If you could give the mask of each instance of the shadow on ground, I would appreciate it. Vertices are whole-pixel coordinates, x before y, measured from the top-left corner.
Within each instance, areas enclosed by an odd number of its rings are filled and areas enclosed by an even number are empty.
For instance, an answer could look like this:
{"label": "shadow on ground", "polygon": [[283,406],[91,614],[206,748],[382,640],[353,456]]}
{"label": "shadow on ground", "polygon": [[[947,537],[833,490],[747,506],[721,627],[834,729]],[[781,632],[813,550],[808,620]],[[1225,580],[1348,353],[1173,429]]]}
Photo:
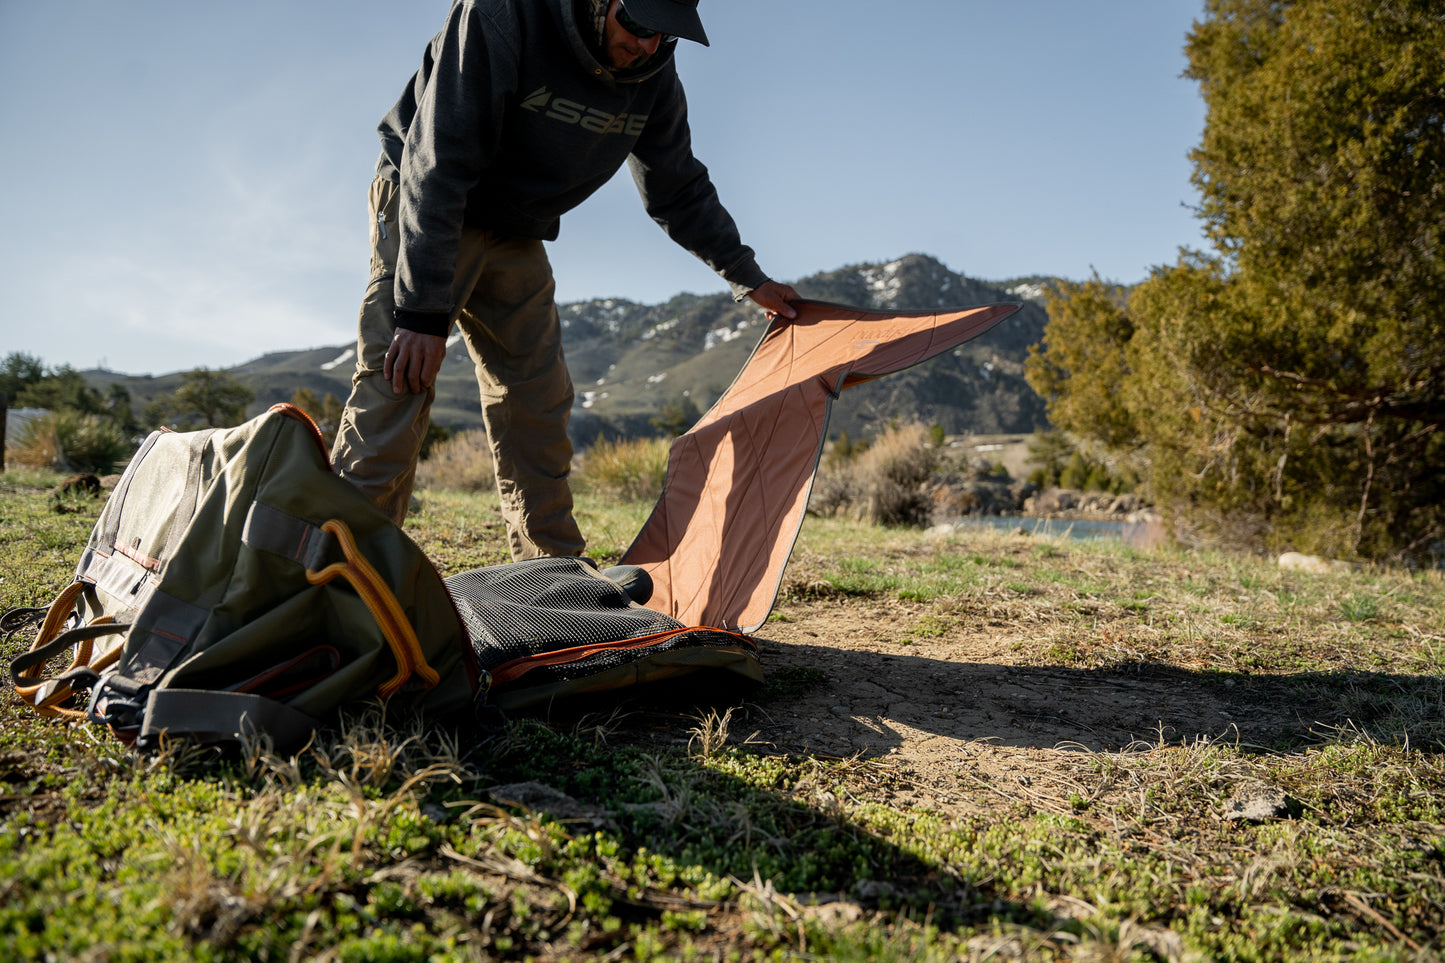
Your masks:
{"label": "shadow on ground", "polygon": [[1384,742],[1401,741],[1408,726],[1412,743],[1421,748],[1440,741],[1439,711],[1445,704],[1445,679],[1435,676],[1362,671],[1271,674],[1190,671],[1169,665],[1143,662],[1092,669],[962,662],[806,644],[765,642],[765,667],[774,683],[760,701],[766,718],[762,734],[782,747],[873,757],[932,740],[987,741],[999,746],[1053,748],[1065,743],[1098,751],[1118,750],[1140,743],[1192,741],[1202,737],[1264,751],[1292,751],[1316,743],[1330,730],[1354,727]]}

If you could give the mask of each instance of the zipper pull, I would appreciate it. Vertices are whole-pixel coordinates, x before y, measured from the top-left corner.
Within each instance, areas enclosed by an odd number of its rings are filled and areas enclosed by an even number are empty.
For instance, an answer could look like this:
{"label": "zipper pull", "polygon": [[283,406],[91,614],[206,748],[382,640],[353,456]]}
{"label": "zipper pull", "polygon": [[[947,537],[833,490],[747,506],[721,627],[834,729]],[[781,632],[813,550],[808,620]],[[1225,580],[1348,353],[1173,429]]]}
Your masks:
{"label": "zipper pull", "polygon": [[382,240],[386,240],[388,236],[386,228],[384,212],[377,212],[377,220],[380,236]]}

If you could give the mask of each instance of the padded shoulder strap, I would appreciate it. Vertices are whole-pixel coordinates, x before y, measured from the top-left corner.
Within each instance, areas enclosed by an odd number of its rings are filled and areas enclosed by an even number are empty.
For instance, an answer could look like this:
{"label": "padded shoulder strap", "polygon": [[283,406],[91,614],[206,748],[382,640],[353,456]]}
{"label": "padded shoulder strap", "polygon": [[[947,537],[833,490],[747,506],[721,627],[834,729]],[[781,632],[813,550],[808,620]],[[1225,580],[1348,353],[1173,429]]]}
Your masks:
{"label": "padded shoulder strap", "polygon": [[[126,632],[131,628],[127,623],[105,622],[68,630],[49,642],[37,645],[11,661],[10,665],[12,685],[18,690],[39,677],[39,668],[60,653],[77,645],[108,635]],[[86,667],[89,661],[78,661],[71,668]]]}
{"label": "padded shoulder strap", "polygon": [[[120,656],[121,650],[118,644],[97,659],[92,657],[94,639],[130,631],[130,624],[115,621],[111,616],[101,616],[86,626],[61,631],[87,585],[78,579],[65,588],[49,609],[30,649],[11,661],[11,681],[18,696],[42,715],[81,718],[85,714],[61,706],[79,686],[82,675],[93,681],[97,673],[113,664]],[[53,679],[45,677],[45,665],[53,658],[71,647],[75,650],[71,664],[63,674]]]}

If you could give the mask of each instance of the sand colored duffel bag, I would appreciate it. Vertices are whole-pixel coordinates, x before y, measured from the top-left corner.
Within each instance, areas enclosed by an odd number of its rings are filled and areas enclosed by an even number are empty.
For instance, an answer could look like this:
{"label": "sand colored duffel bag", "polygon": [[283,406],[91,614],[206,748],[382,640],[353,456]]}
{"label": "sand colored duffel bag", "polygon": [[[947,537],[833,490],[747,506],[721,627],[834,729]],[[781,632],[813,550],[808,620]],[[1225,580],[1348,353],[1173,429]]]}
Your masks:
{"label": "sand colored duffel bag", "polygon": [[[46,612],[30,651],[11,662],[17,694],[43,714],[91,719],[144,749],[156,746],[164,733],[205,742],[236,741],[249,734],[268,734],[278,747],[297,746],[342,705],[376,698],[444,713],[470,707],[482,675],[463,625],[441,577],[416,544],[332,469],[319,431],[303,411],[282,404],[236,428],[152,433],[134,457],[102,510],[71,582]],[[55,664],[69,651],[70,665]]]}

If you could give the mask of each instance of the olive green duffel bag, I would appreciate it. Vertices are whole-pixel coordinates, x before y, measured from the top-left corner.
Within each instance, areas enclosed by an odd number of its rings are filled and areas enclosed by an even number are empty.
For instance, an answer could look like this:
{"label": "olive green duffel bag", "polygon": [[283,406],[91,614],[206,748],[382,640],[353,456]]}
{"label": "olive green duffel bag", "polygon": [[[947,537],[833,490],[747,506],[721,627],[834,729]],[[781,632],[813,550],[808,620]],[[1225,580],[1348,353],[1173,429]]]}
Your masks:
{"label": "olive green duffel bag", "polygon": [[[164,733],[205,741],[235,741],[249,734],[268,734],[279,748],[299,744],[342,705],[374,697],[441,712],[467,708],[476,694],[481,670],[444,581],[420,549],[349,483],[332,473],[320,433],[304,412],[280,404],[239,427],[180,433],[161,431],[150,434],[110,496],[87,543],[74,580],[49,607],[31,648],[10,666],[17,693],[42,714],[92,719],[145,749],[156,745]],[[49,665],[69,652],[70,664],[47,676]]]}

